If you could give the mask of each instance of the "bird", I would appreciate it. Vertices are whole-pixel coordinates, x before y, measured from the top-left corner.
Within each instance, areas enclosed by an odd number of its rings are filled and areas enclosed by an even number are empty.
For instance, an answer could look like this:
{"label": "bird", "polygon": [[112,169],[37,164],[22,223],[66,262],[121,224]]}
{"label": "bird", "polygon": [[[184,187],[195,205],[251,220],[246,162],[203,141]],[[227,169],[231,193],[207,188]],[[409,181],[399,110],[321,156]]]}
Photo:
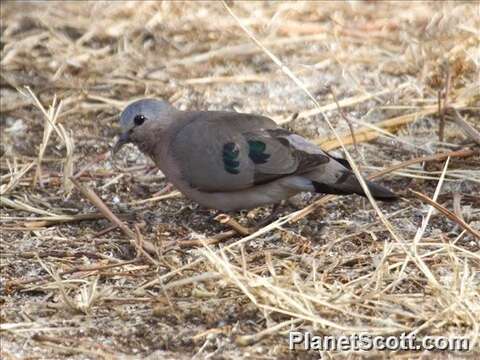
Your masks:
{"label": "bird", "polygon": [[[126,143],[133,143],[141,152],[150,157],[171,183],[188,198],[207,208],[227,212],[278,204],[299,193],[304,192],[343,195],[354,194],[366,196],[347,160],[335,157],[301,136],[281,127],[271,119],[262,115],[223,111],[180,111],[163,99],[144,98],[128,104],[120,114],[120,125],[122,132],[112,150],[115,155]],[[388,189],[371,181],[366,181],[371,194],[376,200],[387,201],[397,200],[398,196]]]}

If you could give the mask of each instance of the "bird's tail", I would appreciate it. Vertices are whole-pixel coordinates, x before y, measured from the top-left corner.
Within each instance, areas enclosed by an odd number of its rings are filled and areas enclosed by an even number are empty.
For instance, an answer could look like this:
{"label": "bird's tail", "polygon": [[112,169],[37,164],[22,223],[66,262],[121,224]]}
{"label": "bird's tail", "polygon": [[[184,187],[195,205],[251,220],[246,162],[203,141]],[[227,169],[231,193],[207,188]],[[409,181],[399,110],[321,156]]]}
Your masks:
{"label": "bird's tail", "polygon": [[[345,172],[342,180],[332,184],[328,184],[312,180],[312,184],[317,192],[322,193],[342,195],[353,194],[357,194],[365,197],[366,196],[361,186],[353,172]],[[372,196],[377,200],[384,201],[394,201],[398,199],[398,196],[388,189],[371,181],[365,180]]]}

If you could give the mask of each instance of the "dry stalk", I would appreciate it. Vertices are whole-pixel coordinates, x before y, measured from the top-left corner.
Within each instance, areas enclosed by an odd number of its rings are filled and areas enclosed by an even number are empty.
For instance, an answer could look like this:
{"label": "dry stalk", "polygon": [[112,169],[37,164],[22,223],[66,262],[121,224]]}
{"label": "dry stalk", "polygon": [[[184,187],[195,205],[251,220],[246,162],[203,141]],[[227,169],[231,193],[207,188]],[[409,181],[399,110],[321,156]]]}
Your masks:
{"label": "dry stalk", "polygon": [[[136,234],[132,231],[115,215],[112,212],[93,190],[83,185],[76,179],[72,177],[71,180],[77,188],[82,194],[85,197],[94,205],[95,205],[105,218],[111,221],[115,225],[119,228],[130,238],[134,241],[136,240]],[[143,241],[143,249],[152,255],[156,255],[156,250],[155,246],[151,243],[147,241]]]}
{"label": "dry stalk", "polygon": [[[65,284],[69,280],[62,280],[57,272],[49,267],[37,256],[37,260],[44,269],[54,280],[54,285],[58,290],[65,304],[70,309],[75,312],[80,312],[87,314],[93,305],[100,300],[102,296],[103,296],[111,292],[107,287],[101,291],[97,291],[98,277],[95,277],[91,282],[84,282],[84,285],[80,289],[79,295],[76,300],[69,296]],[[43,285],[44,288],[47,285]]]}
{"label": "dry stalk", "polygon": [[244,236],[252,234],[252,230],[245,227],[240,224],[234,219],[230,216],[225,214],[221,214],[217,216],[214,219],[222,224],[230,226],[233,229],[241,235],[245,235]]}
{"label": "dry stalk", "polygon": [[471,227],[462,219],[454,213],[444,207],[436,202],[435,197],[432,199],[425,195],[419,192],[410,189],[409,191],[417,197],[432,206],[430,208],[434,208],[443,214],[448,218],[456,223],[466,231],[472,235],[478,240],[480,240],[480,233]]}
{"label": "dry stalk", "polygon": [[444,141],[445,117],[445,112],[447,105],[448,97],[450,86],[450,74],[448,64],[447,66],[445,80],[445,86],[442,92],[440,89],[438,92],[438,114],[440,119],[439,124],[438,137],[439,135],[439,141],[442,142]]}
{"label": "dry stalk", "polygon": [[477,130],[464,119],[456,109],[451,107],[452,108],[446,109],[452,111],[454,116],[453,117],[453,118],[455,122],[469,138],[473,141],[478,145],[480,145],[480,132]]}
{"label": "dry stalk", "polygon": [[41,111],[44,116],[44,127],[43,138],[38,155],[36,172],[31,186],[35,187],[41,176],[41,165],[49,140],[51,133],[54,130],[65,146],[66,150],[64,170],[63,172],[64,184],[64,190],[68,195],[73,187],[69,179],[73,174],[73,160],[74,144],[72,135],[67,133],[61,124],[57,124],[57,121],[62,108],[62,100],[56,105],[56,96],[51,104],[48,111],[43,106],[33,91],[28,86],[26,87],[27,93],[26,93],[19,89],[18,90],[23,96],[31,98],[37,108]]}
{"label": "dry stalk", "polygon": [[156,202],[168,199],[181,197],[183,195],[178,191],[173,191],[167,194],[156,196],[154,196],[150,198],[139,200],[135,200],[130,202],[131,205],[141,205],[147,203]]}
{"label": "dry stalk", "polygon": [[[431,106],[424,109],[413,113],[402,115],[385,120],[375,124],[376,127],[392,131],[400,127],[413,122],[422,117],[435,113],[436,111],[435,107]],[[379,137],[380,133],[378,131],[374,131],[369,127],[366,127],[359,129],[355,132],[355,136],[358,143],[371,141]],[[324,149],[328,151],[336,148],[341,147],[339,139],[323,138],[313,140]],[[350,135],[345,135],[340,138],[344,145],[348,145],[353,144],[353,137]],[[457,102],[456,105],[461,107],[465,104]]]}
{"label": "dry stalk", "polygon": [[22,211],[25,211],[54,218],[58,218],[60,216],[58,215],[42,209],[37,208],[33,206],[23,202],[17,199],[11,199],[1,196],[0,199],[0,205],[5,206]]}
{"label": "dry stalk", "polygon": [[95,156],[93,160],[81,168],[73,177],[76,179],[80,178],[86,171],[94,165],[101,161],[103,161],[109,158],[111,154],[111,152],[109,151],[102,154]]}
{"label": "dry stalk", "polygon": [[19,184],[24,175],[35,165],[35,162],[32,162],[23,166],[21,169],[18,169],[16,165],[16,160],[13,166],[13,169],[10,165],[10,162],[6,161],[9,167],[10,176],[8,184],[0,184],[0,196],[3,196],[14,190]]}
{"label": "dry stalk", "polygon": [[340,114],[347,124],[349,128],[353,144],[356,151],[358,152],[357,141],[356,141],[354,129],[352,124],[350,120],[346,114],[340,106],[339,102],[338,101],[334,90],[333,87],[330,87],[330,91],[333,97],[335,103]]}
{"label": "dry stalk", "polygon": [[[342,99],[338,101],[338,105],[336,102],[331,103],[318,107],[300,112],[296,118],[298,119],[311,117],[325,112],[352,106],[360,104],[371,99],[392,93],[393,92],[406,88],[410,85],[409,81],[400,85],[394,89],[387,89],[376,92],[377,93],[359,95],[349,98]],[[279,124],[283,124],[287,123],[292,120],[289,116],[285,118],[273,118]]]}
{"label": "dry stalk", "polygon": [[127,236],[133,239],[135,238],[135,234],[115,215],[112,212],[108,207],[98,196],[92,189],[87,187],[79,182],[79,181],[71,177],[71,180],[84,197],[90,201],[94,205],[95,205],[105,218],[109,220],[114,224],[118,226]]}
{"label": "dry stalk", "polygon": [[[163,252],[166,253],[172,249],[177,248],[185,249],[195,247],[200,247],[204,245],[202,244],[214,245],[231,238],[239,233],[235,230],[232,230],[224,232],[215,235],[209,238],[203,239],[181,240],[174,240],[167,243],[164,246]],[[196,261],[195,264],[199,264]]]}
{"label": "dry stalk", "polygon": [[268,336],[273,335],[277,333],[282,329],[286,327],[294,325],[299,323],[303,320],[299,319],[293,319],[291,320],[285,321],[270,327],[256,334],[252,335],[248,335],[238,336],[235,340],[236,343],[241,346],[250,346],[254,344]]}

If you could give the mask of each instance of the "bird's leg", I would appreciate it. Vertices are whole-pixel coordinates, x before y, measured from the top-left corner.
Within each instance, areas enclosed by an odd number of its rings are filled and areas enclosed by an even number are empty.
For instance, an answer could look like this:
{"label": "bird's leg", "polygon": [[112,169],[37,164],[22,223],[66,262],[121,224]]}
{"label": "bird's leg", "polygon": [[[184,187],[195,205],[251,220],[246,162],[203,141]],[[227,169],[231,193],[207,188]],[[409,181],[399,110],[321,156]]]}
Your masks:
{"label": "bird's leg", "polygon": [[[219,215],[223,214],[223,212],[219,210],[214,210],[206,208],[203,210],[207,216],[208,222],[214,221]],[[213,215],[212,213],[213,211]]]}
{"label": "bird's leg", "polygon": [[160,196],[168,193],[174,190],[174,185],[172,183],[168,182],[161,190],[153,194],[153,196]]}
{"label": "bird's leg", "polygon": [[271,214],[264,219],[255,224],[255,228],[258,229],[265,226],[271,222],[277,217],[280,212],[282,206],[284,202],[282,200],[282,202],[275,204],[274,204],[272,209]]}

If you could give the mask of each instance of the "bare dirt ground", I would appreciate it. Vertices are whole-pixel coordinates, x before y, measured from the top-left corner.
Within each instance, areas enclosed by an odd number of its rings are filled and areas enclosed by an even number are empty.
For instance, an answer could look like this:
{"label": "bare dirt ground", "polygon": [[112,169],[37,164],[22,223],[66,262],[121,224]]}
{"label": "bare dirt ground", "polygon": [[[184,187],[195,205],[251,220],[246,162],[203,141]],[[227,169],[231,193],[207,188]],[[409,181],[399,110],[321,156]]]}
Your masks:
{"label": "bare dirt ground", "polygon": [[[233,2],[228,4],[238,21],[221,2],[101,2],[1,2],[1,270],[0,285],[1,355],[2,359],[195,358],[358,358],[371,356],[397,358],[480,357],[480,135],[479,55],[480,13],[478,2]],[[182,109],[219,109],[264,114],[340,156],[345,154],[327,119],[365,177],[373,176],[403,197],[398,203],[378,203],[377,211],[368,200],[353,196],[339,197],[304,194],[285,204],[279,220],[253,233],[248,228],[269,214],[269,208],[240,212],[215,220],[215,213],[198,207],[174,191],[157,194],[167,182],[151,161],[129,145],[114,158],[108,153],[119,132],[117,115],[130,100],[146,96],[162,97]],[[362,333],[379,335],[460,336],[470,339],[470,352],[389,351],[341,352],[288,351],[288,331],[310,331],[317,335],[346,335]],[[269,49],[285,66],[281,69],[268,54]]]}

